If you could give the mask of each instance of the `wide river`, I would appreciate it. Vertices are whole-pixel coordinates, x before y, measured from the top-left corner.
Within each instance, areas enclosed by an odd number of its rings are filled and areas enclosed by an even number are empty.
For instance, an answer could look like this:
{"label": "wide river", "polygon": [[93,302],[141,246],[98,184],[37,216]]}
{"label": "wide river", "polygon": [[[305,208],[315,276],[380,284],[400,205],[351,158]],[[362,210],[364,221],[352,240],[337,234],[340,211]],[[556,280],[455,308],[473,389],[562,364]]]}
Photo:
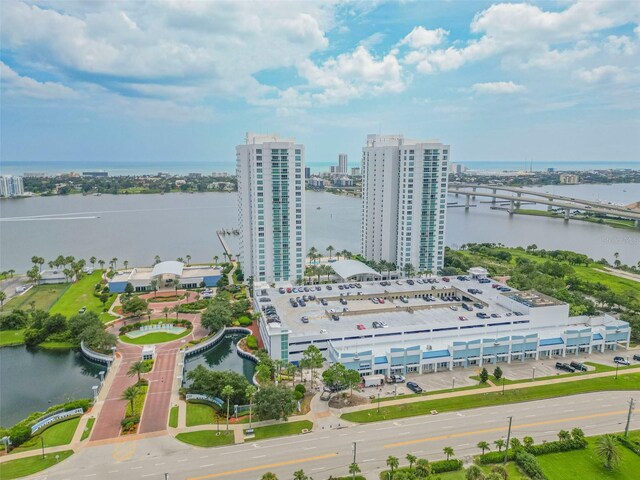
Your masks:
{"label": "wide river", "polygon": [[[230,229],[236,226],[236,193],[175,194],[163,195],[124,195],[35,197],[0,201],[0,270],[14,269],[23,273],[30,265],[30,257],[36,255],[51,259],[61,254],[87,259],[92,256],[108,261],[116,256],[119,266],[125,259],[132,265],[151,265],[156,254],[164,260],[190,255],[193,262],[210,262],[214,256],[222,257],[222,249],[214,233],[219,229]],[[615,251],[623,263],[636,264],[640,258],[640,230],[628,230],[577,221],[568,223],[555,219],[518,215],[510,216],[504,211],[494,210],[478,196],[475,209],[447,208],[446,244],[455,247],[471,242],[498,242],[510,246],[524,246],[535,243],[541,248],[576,250],[597,259],[604,258],[613,261]],[[321,251],[330,245],[339,250],[359,251],[361,199],[307,191],[307,248],[314,246]],[[545,186],[538,190],[584,199],[603,200],[626,204],[640,200],[640,184]],[[227,236],[232,249],[237,250],[237,238]],[[464,199],[449,195],[449,201],[464,203]]]}

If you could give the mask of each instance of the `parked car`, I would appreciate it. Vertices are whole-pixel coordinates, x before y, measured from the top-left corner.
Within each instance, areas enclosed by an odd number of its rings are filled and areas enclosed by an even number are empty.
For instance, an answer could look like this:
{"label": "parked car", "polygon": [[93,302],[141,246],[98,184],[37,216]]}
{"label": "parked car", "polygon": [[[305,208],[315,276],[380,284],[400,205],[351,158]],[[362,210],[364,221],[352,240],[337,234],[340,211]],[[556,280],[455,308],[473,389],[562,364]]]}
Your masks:
{"label": "parked car", "polygon": [[280,287],[278,291],[279,291],[280,294],[283,294],[287,291],[282,287]]}
{"label": "parked car", "polygon": [[326,289],[330,291],[331,289],[332,291],[332,287],[331,285],[327,285],[326,288]]}
{"label": "parked car", "polygon": [[386,301],[382,298],[378,298],[378,300],[380,304],[384,304],[385,302]]}
{"label": "parked car", "polygon": [[450,306],[449,308],[453,311],[457,311],[459,309],[455,306]]}
{"label": "parked car", "polygon": [[309,323],[309,318],[306,316],[302,316],[301,318],[301,322],[307,324],[305,323]]}
{"label": "parked car", "polygon": [[387,379],[387,383],[404,383],[405,381],[406,380],[404,376],[395,374],[391,374]]}
{"label": "parked car", "polygon": [[336,314],[332,314],[331,318],[333,319],[331,320],[338,321],[339,321],[339,316]]}
{"label": "parked car", "polygon": [[358,330],[364,330],[367,328],[362,324],[358,324],[357,327]]}
{"label": "parked car", "polygon": [[448,277],[444,277],[441,279],[445,282],[450,282],[450,279]]}
{"label": "parked car", "polygon": [[321,303],[323,306],[327,306],[328,305],[328,301],[327,300],[323,298],[322,300],[321,298]]}
{"label": "parked car", "polygon": [[561,370],[571,373],[575,373],[575,369],[568,364],[566,363],[557,362],[555,365],[555,368]]}
{"label": "parked car", "polygon": [[468,319],[467,317],[463,316],[459,316],[459,320],[462,321],[467,321]]}
{"label": "parked car", "polygon": [[635,354],[634,356],[633,354],[633,360],[636,361],[640,361],[640,356],[639,354]]}
{"label": "parked car", "polygon": [[380,301],[376,298],[372,298],[371,300],[374,304],[378,304],[379,302]]}
{"label": "parked car", "polygon": [[84,306],[78,310],[79,315],[80,314],[84,314],[86,312],[87,308],[88,307]]}
{"label": "parked car", "polygon": [[422,393],[423,391],[423,389],[416,383],[411,381],[406,383],[406,386],[415,393]]}
{"label": "parked car", "polygon": [[414,281],[412,279],[408,279],[407,282],[407,284],[412,285],[414,285]]}
{"label": "parked car", "polygon": [[348,301],[343,298],[342,299],[341,297],[340,302],[342,305],[347,305]]}
{"label": "parked car", "polygon": [[615,356],[617,357],[614,357],[614,362],[619,365],[627,366],[630,365],[630,362],[623,357],[619,356]]}
{"label": "parked car", "polygon": [[468,311],[473,311],[473,307],[472,307],[465,303],[462,303],[462,308]]}
{"label": "parked car", "polygon": [[501,315],[496,313],[492,313],[490,316],[493,318],[501,318]]}
{"label": "parked car", "polygon": [[571,367],[578,371],[588,371],[587,366],[579,362],[572,361],[570,364]]}
{"label": "parked car", "polygon": [[405,296],[401,296],[400,299],[400,301],[404,303],[408,303],[409,301],[407,297]]}

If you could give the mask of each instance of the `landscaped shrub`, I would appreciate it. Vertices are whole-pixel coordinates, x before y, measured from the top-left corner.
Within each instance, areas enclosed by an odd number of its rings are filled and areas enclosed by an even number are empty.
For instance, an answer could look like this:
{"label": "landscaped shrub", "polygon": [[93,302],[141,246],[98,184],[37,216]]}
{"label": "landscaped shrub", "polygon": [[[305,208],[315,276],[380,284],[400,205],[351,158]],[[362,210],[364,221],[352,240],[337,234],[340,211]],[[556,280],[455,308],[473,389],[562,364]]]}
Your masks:
{"label": "landscaped shrub", "polygon": [[180,313],[190,313],[199,311],[207,307],[210,303],[210,299],[201,299],[190,303],[187,303],[180,305]]}
{"label": "landscaped shrub", "polygon": [[256,350],[258,347],[258,343],[256,337],[252,335],[250,335],[246,337],[246,344],[248,348],[252,350]]}
{"label": "landscaped shrub", "polygon": [[245,316],[243,316],[238,319],[239,326],[248,326],[252,325],[252,321],[249,317]]}
{"label": "landscaped shrub", "polygon": [[136,415],[132,416],[128,416],[121,420],[121,426],[124,427],[128,424],[138,424],[140,420],[140,416],[139,415]]}
{"label": "landscaped shrub", "polygon": [[447,460],[443,460],[432,462],[430,463],[431,469],[432,474],[442,473],[456,471],[462,469],[463,463],[461,460],[455,459],[451,459]]}
{"label": "landscaped shrub", "polygon": [[518,451],[515,457],[515,461],[517,465],[521,468],[523,472],[531,478],[531,480],[545,480],[546,478],[535,456],[527,452],[523,451]]}
{"label": "landscaped shrub", "polygon": [[9,435],[12,443],[15,448],[30,439],[31,435],[31,427],[24,424],[20,423],[10,429]]}
{"label": "landscaped shrub", "polygon": [[640,441],[631,439],[624,437],[624,435],[620,435],[616,437],[620,444],[621,444],[632,451],[633,452],[638,455],[640,455]]}
{"label": "landscaped shrub", "polygon": [[306,392],[306,388],[304,384],[297,384],[294,389],[296,391],[298,391],[305,395]]}
{"label": "landscaped shrub", "polygon": [[539,444],[526,448],[526,451],[536,456],[551,453],[562,452],[587,448],[588,442],[583,438],[580,439],[574,439],[562,441],[556,441]]}

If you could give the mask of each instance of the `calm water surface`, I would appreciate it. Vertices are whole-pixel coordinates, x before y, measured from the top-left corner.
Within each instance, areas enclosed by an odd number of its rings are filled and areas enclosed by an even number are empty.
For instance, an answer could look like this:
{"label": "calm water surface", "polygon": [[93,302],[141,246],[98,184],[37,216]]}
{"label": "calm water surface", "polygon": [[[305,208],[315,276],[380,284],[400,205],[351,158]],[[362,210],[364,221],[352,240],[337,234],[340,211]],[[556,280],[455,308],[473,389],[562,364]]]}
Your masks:
{"label": "calm water surface", "polygon": [[[209,262],[215,255],[222,259],[222,249],[215,235],[216,229],[235,228],[237,204],[235,193],[204,193],[194,194],[42,197],[0,201],[0,270],[13,268],[20,272],[30,268],[30,259],[34,254],[50,259],[60,254],[88,258],[92,255],[107,261],[114,257],[134,265],[150,265],[157,254],[164,260],[191,255],[193,262]],[[604,257],[613,262],[613,253],[618,252],[623,263],[634,264],[640,259],[640,231],[625,230],[578,221],[567,224],[560,220],[538,217],[508,215],[502,211],[493,210],[478,196],[476,207],[466,211],[462,208],[449,208],[445,244],[455,246],[470,242],[499,242],[512,246],[525,246],[535,242],[540,248],[576,250],[598,259]],[[360,199],[307,191],[307,247],[325,248],[330,245],[339,250],[360,251]],[[581,198],[626,203],[640,200],[640,184],[539,187],[539,190]],[[238,251],[237,237],[228,237],[231,248]],[[458,199],[451,195],[448,201],[464,203],[463,196]]]}
{"label": "calm water surface", "polygon": [[105,367],[89,362],[77,351],[66,349],[62,350],[28,349],[24,346],[0,347],[0,425],[9,427],[36,411],[43,411],[53,405],[80,398],[91,398],[93,394],[92,387],[99,384],[99,374]]}
{"label": "calm water surface", "polygon": [[204,352],[187,359],[186,364],[186,368],[187,372],[195,369],[198,365],[202,365],[212,370],[225,371],[229,370],[243,374],[251,383],[255,369],[255,364],[238,356],[236,346],[237,342],[246,335],[240,334],[228,334],[214,347]]}

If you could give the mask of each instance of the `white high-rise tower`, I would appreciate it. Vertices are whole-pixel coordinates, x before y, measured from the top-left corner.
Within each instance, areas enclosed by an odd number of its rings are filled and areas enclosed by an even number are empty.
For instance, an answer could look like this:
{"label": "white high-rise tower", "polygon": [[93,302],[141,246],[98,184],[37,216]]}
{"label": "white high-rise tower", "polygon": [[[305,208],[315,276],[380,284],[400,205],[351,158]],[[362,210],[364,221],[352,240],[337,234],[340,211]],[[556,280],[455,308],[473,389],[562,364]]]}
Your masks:
{"label": "white high-rise tower", "polygon": [[396,264],[400,270],[409,264],[414,271],[437,272],[444,264],[444,236],[446,216],[447,168],[450,147],[436,141],[419,141],[404,139],[402,135],[368,135],[367,144],[363,149],[362,167],[363,195],[361,245],[364,257],[377,261],[385,260]]}
{"label": "white high-rise tower", "polygon": [[348,155],[343,153],[338,155],[338,173],[342,173],[345,174],[348,172]]}
{"label": "white high-rise tower", "polygon": [[274,134],[262,134],[246,133],[246,144],[236,146],[239,209],[238,209],[240,232],[240,259],[246,278],[252,276],[255,281],[294,281],[303,277],[305,253],[304,184],[304,145],[294,143],[296,139],[286,139]]}

